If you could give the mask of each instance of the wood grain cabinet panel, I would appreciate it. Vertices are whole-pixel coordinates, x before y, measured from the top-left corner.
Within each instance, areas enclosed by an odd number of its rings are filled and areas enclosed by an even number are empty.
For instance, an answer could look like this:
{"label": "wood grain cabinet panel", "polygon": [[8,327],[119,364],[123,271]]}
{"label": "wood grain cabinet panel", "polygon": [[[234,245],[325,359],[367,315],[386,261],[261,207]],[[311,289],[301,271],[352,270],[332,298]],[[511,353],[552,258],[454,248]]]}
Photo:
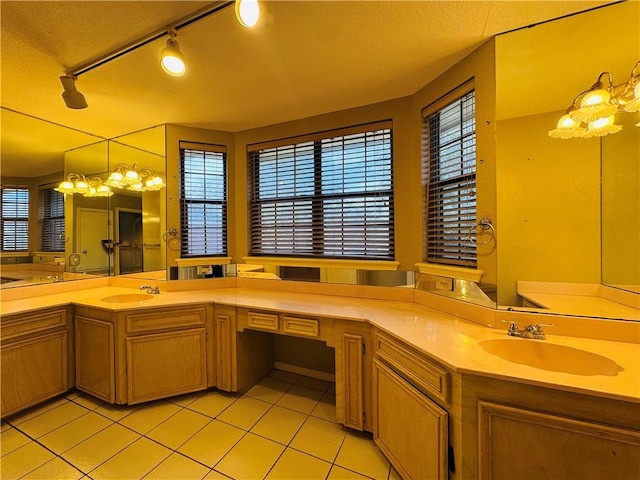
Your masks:
{"label": "wood grain cabinet panel", "polygon": [[202,307],[184,308],[186,307],[174,308],[176,307],[146,312],[139,312],[126,315],[127,333],[140,333],[179,328],[205,326],[206,320],[206,309]]}
{"label": "wood grain cabinet panel", "polygon": [[279,318],[278,314],[265,313],[261,313],[249,311],[247,314],[247,325],[249,328],[261,330],[266,331],[277,332],[279,328]]}
{"label": "wood grain cabinet panel", "polygon": [[215,311],[215,336],[216,372],[216,385],[218,389],[229,392],[236,391],[237,387],[236,344],[236,311],[235,307],[223,306],[216,306]]}
{"label": "wood grain cabinet panel", "polygon": [[450,387],[450,376],[448,372],[400,342],[379,332],[375,332],[375,354],[413,383],[425,393],[448,404]]}
{"label": "wood grain cabinet panel", "polygon": [[422,480],[427,479],[446,479],[448,475],[447,462],[448,436],[448,413],[383,363],[376,359],[374,363],[374,377],[373,381],[375,418],[374,423],[374,440],[404,479]]}
{"label": "wood grain cabinet panel", "polygon": [[109,322],[76,315],[75,322],[76,356],[76,385],[78,389],[110,403],[115,403],[115,358],[114,325]]}
{"label": "wood grain cabinet panel", "polygon": [[128,405],[206,389],[207,381],[206,333],[204,328],[181,331],[138,336],[127,338],[127,379],[128,383],[127,400]]}
{"label": "wood grain cabinet panel", "polygon": [[478,404],[479,414],[479,463],[480,479],[537,479],[626,480],[640,477],[640,431],[580,420],[574,418],[527,410],[511,406],[481,401]]}
{"label": "wood grain cabinet panel", "polygon": [[68,388],[67,363],[67,330],[43,335],[2,346],[0,351],[1,373],[1,413],[3,417],[11,414],[65,392]]}
{"label": "wood grain cabinet panel", "polygon": [[363,336],[346,333],[342,337],[342,356],[341,360],[343,377],[343,387],[344,425],[359,430],[364,430],[364,374],[363,367],[364,341]]}
{"label": "wood grain cabinet panel", "polygon": [[307,337],[312,337],[314,338],[319,336],[319,321],[315,319],[311,319],[287,316],[288,315],[282,315],[282,333],[292,335]]}

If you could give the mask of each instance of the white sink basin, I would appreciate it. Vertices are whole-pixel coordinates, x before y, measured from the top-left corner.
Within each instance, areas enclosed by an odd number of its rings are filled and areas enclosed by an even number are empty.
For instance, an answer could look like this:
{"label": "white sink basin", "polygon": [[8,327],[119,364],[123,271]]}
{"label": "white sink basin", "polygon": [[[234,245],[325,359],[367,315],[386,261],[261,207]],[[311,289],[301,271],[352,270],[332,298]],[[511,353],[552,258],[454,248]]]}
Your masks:
{"label": "white sink basin", "polygon": [[587,376],[601,375],[608,376],[616,376],[624,369],[611,359],[591,352],[567,346],[550,343],[546,341],[512,338],[506,338],[482,341],[478,344],[488,353],[499,357],[510,362],[526,365],[545,370]]}
{"label": "white sink basin", "polygon": [[131,303],[140,302],[153,299],[155,295],[140,293],[136,293],[134,294],[122,294],[109,296],[101,299],[102,302],[111,303]]}

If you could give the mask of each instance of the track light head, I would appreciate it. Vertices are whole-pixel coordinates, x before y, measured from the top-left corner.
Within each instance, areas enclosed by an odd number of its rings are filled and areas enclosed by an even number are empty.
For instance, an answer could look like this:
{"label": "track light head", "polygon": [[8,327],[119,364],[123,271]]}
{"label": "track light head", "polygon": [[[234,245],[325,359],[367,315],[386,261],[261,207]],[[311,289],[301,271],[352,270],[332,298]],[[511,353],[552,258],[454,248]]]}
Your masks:
{"label": "track light head", "polygon": [[77,90],[75,83],[76,77],[71,75],[60,76],[60,80],[63,86],[64,90],[62,94],[62,97],[67,107],[74,109],[82,109],[87,108],[88,104],[83,94]]}
{"label": "track light head", "polygon": [[167,45],[161,52],[161,65],[164,71],[170,75],[178,77],[183,76],[186,70],[184,57],[180,51],[178,43],[175,39],[175,32],[169,31],[170,37],[167,41]]}
{"label": "track light head", "polygon": [[235,0],[235,10],[237,19],[242,26],[249,28],[255,26],[258,21],[260,14],[260,8],[258,0]]}

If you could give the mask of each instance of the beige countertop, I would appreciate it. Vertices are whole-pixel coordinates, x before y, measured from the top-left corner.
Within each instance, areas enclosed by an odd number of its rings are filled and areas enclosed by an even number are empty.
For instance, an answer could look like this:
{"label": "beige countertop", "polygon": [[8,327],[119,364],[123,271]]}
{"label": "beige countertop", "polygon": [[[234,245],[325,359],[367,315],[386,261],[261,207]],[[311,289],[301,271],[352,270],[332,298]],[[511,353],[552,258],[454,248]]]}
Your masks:
{"label": "beige countertop", "polygon": [[[381,300],[241,288],[223,288],[159,293],[148,300],[129,303],[107,303],[101,299],[114,295],[142,293],[137,289],[108,286],[2,302],[2,315],[6,315],[70,304],[119,311],[143,308],[208,302],[305,315],[322,316],[367,322],[402,339],[454,371],[498,378],[553,388],[640,403],[640,344],[555,335],[548,331],[546,341],[507,337],[506,329],[494,329],[419,304],[403,301]],[[514,346],[503,342],[522,342],[507,350],[530,350],[533,359],[553,358],[542,368],[509,361],[487,352],[483,346],[494,344],[497,339],[506,347]],[[595,367],[601,364],[606,367],[598,373],[591,371],[591,361]]]}

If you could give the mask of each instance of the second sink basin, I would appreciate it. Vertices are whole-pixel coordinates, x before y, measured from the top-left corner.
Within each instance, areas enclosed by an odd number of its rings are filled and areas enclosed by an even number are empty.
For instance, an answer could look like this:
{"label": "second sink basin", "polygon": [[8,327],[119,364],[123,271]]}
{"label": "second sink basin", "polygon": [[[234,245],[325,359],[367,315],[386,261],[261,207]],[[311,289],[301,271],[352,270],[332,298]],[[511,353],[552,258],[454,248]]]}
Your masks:
{"label": "second sink basin", "polygon": [[154,295],[141,293],[135,293],[133,294],[122,294],[109,296],[101,299],[101,301],[108,303],[131,303],[154,299]]}
{"label": "second sink basin", "polygon": [[610,376],[615,376],[624,369],[611,359],[591,352],[563,345],[548,343],[544,341],[523,339],[507,338],[503,339],[495,339],[482,341],[478,344],[488,353],[499,357],[510,362],[526,365],[545,370],[587,376],[599,375]]}

